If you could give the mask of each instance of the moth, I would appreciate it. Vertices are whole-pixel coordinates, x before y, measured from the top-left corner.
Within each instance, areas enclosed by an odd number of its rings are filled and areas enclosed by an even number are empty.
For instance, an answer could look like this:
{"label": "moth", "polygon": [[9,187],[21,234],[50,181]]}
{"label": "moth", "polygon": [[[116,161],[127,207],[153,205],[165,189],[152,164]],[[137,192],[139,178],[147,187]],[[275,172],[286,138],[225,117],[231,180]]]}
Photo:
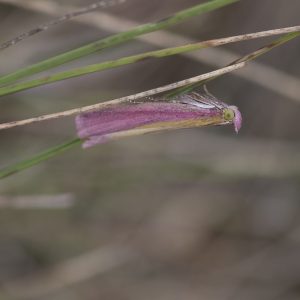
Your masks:
{"label": "moth", "polygon": [[219,100],[210,94],[202,94],[195,92],[185,94],[175,97],[170,100],[163,97],[149,98],[142,101],[119,104],[94,111],[82,113],[77,116],[75,121],[78,135],[83,141],[83,148],[88,148],[98,144],[102,144],[112,140],[124,137],[138,135],[165,130],[169,130],[185,128],[199,127],[211,125],[222,125],[233,124],[237,134],[240,129],[242,122],[242,117],[240,112],[236,106],[231,106]]}

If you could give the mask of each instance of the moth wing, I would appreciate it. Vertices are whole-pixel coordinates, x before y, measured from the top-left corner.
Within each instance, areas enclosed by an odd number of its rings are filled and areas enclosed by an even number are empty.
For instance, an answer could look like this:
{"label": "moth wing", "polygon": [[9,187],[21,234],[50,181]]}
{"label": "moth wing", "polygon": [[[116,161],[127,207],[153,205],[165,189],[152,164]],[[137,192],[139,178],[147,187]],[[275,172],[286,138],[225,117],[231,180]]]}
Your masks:
{"label": "moth wing", "polygon": [[148,102],[170,102],[191,105],[199,108],[208,109],[217,108],[221,110],[222,109],[227,107],[229,106],[225,103],[214,97],[213,95],[209,94],[202,94],[195,92],[191,92],[186,94],[185,94],[169,99],[166,97],[162,96],[148,97],[131,101],[132,104],[136,104]]}
{"label": "moth wing", "polygon": [[169,99],[163,96],[151,97],[149,97],[142,99],[135,100],[133,103],[154,102],[167,102],[185,104],[195,106],[201,108],[207,109],[216,107],[216,105],[206,97],[196,93],[190,93],[178,96],[177,96],[173,98]]}

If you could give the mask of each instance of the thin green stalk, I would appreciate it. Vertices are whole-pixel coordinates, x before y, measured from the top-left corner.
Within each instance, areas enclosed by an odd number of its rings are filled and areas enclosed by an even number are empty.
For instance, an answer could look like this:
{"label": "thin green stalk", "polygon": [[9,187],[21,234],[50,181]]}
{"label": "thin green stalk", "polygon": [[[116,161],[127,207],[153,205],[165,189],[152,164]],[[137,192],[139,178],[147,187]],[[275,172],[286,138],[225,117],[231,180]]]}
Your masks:
{"label": "thin green stalk", "polygon": [[[260,38],[272,35],[299,30],[300,25],[295,27],[291,27],[265,31],[248,34],[239,35],[231,37],[217,39],[206,41],[180,46],[163,49],[125,57],[119,59],[108,61],[102,63],[90,65],[58,73],[29,81],[18,83],[0,88],[0,96],[6,95],[17,92],[51,83],[68,79],[92,73],[102,71],[145,60],[151,58],[160,58],[202,49],[209,47],[214,47],[226,44]],[[274,46],[272,43],[271,47],[279,46],[280,42],[276,42]],[[255,58],[256,53],[251,54],[251,60]],[[257,50],[257,55],[261,55],[261,50]],[[263,50],[265,52],[265,46]]]}
{"label": "thin green stalk", "polygon": [[138,62],[144,60],[148,58],[159,58],[174,55],[204,48],[211,46],[210,44],[200,43],[195,43],[197,44],[192,44],[176,47],[153,51],[131,56],[125,57],[115,60],[107,61],[102,63],[90,65],[83,67],[70,70],[58,73],[52,75],[37,79],[25,82],[18,83],[11,85],[5,86],[0,88],[0,96],[6,95],[47,84],[72,78],[92,73],[103,71],[109,69],[116,68],[121,66]]}
{"label": "thin green stalk", "polygon": [[[293,32],[288,34],[287,34],[277,39],[271,43],[267,45],[262,47],[259,49],[236,60],[229,64],[229,65],[233,65],[237,63],[243,62],[247,62],[251,61],[277,47],[299,36],[300,36],[300,32]],[[217,77],[214,77],[198,83],[185,86],[185,87],[177,89],[172,92],[167,94],[167,97],[170,98],[174,97],[176,95],[187,93],[193,90],[199,86],[205,84],[210,81],[215,79]]]}
{"label": "thin green stalk", "polygon": [[212,0],[181,11],[167,18],[157,22],[145,24],[134,28],[128,31],[116,34],[100,40],[50,58],[7,75],[0,77],[0,85],[5,85],[14,82],[18,80],[46,70],[48,70],[74,60],[88,55],[109,47],[131,40],[138,36],[155,31],[167,28],[168,27],[182,22],[194,16],[209,12],[238,1],[239,0]]}
{"label": "thin green stalk", "polygon": [[2,169],[0,172],[0,179],[2,179],[9,176],[21,171],[29,168],[52,157],[62,153],[68,150],[77,145],[79,145],[83,142],[78,138],[67,141],[67,142],[64,143],[49,149],[38,154],[29,159],[26,159],[22,161]]}
{"label": "thin green stalk", "polygon": [[292,32],[281,37],[271,43],[267,45],[262,47],[256,51],[244,56],[241,58],[231,63],[231,64],[235,64],[239,62],[247,62],[253,60],[262,55],[266,53],[274,48],[279,46],[299,36],[300,36],[300,32]]}
{"label": "thin green stalk", "polygon": [[[10,166],[0,171],[0,179],[16,173],[20,171],[28,168],[46,160],[59,154],[81,143],[81,140],[77,138],[77,139],[72,140],[63,144],[59,145],[37,155],[28,160],[25,160],[19,163]],[[239,62],[244,61],[249,61],[254,59],[261,55],[266,53],[272,49],[289,41],[290,40],[295,38],[300,35],[300,33],[292,33],[284,36],[274,41],[274,42],[263,47],[258,50],[251,53],[243,57],[238,60]],[[176,90],[176,94],[182,93],[182,90]],[[201,82],[202,85],[205,82]],[[238,62],[236,61],[231,64]],[[171,97],[170,93],[168,96]]]}

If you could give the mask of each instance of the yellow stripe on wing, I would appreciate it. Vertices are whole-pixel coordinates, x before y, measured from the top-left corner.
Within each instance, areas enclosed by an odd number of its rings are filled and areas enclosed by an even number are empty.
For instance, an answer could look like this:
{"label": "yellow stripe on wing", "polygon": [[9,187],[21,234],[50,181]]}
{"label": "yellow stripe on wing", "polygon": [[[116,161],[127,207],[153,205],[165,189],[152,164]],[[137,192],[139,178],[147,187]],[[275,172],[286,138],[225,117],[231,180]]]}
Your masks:
{"label": "yellow stripe on wing", "polygon": [[212,117],[194,119],[190,119],[178,121],[157,122],[145,125],[136,128],[138,129],[157,128],[161,130],[172,129],[188,128],[205,126],[210,125],[219,125],[224,123],[224,119],[220,116],[216,116]]}
{"label": "yellow stripe on wing", "polygon": [[224,124],[224,119],[220,116],[211,117],[198,119],[192,119],[179,121],[161,122],[154,123],[138,127],[133,129],[122,131],[112,133],[107,135],[110,140],[114,140],[127,137],[141,135],[153,132],[156,132],[164,130],[182,129],[187,128],[199,127],[211,125],[219,125]]}

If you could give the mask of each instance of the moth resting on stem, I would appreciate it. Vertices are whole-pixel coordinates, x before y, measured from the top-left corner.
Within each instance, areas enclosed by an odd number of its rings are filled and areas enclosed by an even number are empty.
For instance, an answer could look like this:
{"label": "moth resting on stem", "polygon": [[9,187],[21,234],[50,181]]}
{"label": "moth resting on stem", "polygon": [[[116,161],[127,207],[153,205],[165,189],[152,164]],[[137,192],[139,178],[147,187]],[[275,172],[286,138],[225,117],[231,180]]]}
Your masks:
{"label": "moth resting on stem", "polygon": [[194,92],[178,96],[169,101],[165,98],[161,97],[153,98],[142,101],[120,104],[95,111],[82,113],[76,117],[77,135],[84,140],[83,147],[86,148],[112,140],[123,137],[138,135],[165,130],[185,128],[199,127],[211,125],[220,125],[233,124],[236,132],[237,133],[241,127],[242,119],[241,114],[236,106],[230,106],[214,97],[210,94],[201,94]]}

